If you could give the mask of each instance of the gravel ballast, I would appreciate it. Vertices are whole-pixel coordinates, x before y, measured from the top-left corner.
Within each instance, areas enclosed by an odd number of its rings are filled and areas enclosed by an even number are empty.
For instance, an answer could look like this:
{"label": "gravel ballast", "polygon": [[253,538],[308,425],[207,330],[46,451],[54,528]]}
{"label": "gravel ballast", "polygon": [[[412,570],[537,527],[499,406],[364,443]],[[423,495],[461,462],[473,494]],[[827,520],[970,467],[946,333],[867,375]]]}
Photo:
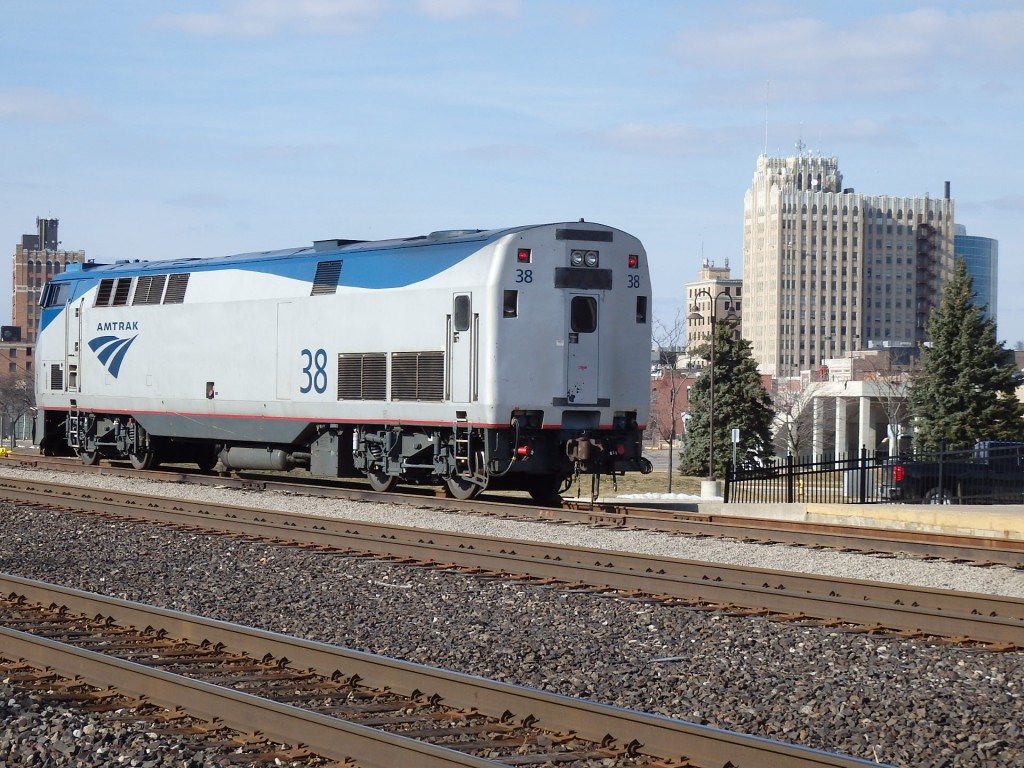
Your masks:
{"label": "gravel ballast", "polygon": [[[0,571],[543,689],[903,766],[1024,766],[1023,654],[990,652],[662,606],[182,532],[3,505]],[[157,484],[156,490],[117,477],[52,474],[53,481],[103,486],[311,513],[314,506],[330,514],[449,530],[454,529],[723,562],[1024,597],[1024,575],[1007,568],[987,568],[640,533],[518,522],[376,504],[315,500],[289,495]],[[58,761],[52,765],[103,765]]]}

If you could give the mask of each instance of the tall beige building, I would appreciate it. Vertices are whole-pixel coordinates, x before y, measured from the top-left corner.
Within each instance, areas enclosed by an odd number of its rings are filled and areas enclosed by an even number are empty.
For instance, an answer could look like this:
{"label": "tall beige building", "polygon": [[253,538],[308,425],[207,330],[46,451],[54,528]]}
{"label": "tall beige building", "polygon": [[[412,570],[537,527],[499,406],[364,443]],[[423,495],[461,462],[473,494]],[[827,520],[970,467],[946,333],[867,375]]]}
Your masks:
{"label": "tall beige building", "polygon": [[803,153],[799,155],[785,158],[759,157],[750,190],[746,191],[744,205],[743,284],[745,291],[743,335],[751,341],[753,354],[763,375],[788,376],[817,367],[823,359],[847,356],[855,349],[921,345],[926,340],[924,326],[953,270],[954,208],[947,181],[942,199],[863,195],[843,186],[837,158]]}

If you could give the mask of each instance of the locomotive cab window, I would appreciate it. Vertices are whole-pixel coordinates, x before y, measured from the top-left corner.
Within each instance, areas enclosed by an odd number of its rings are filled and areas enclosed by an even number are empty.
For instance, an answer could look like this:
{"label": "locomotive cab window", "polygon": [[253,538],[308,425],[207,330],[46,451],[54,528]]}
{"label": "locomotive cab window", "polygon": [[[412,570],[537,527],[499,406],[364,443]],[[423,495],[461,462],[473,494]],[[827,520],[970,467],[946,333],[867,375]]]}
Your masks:
{"label": "locomotive cab window", "polygon": [[570,318],[571,331],[578,333],[593,333],[597,327],[597,303],[596,298],[588,296],[574,296],[571,303]]}
{"label": "locomotive cab window", "polygon": [[70,297],[71,287],[70,283],[50,283],[45,290],[41,304],[45,307],[63,306],[67,302]]}

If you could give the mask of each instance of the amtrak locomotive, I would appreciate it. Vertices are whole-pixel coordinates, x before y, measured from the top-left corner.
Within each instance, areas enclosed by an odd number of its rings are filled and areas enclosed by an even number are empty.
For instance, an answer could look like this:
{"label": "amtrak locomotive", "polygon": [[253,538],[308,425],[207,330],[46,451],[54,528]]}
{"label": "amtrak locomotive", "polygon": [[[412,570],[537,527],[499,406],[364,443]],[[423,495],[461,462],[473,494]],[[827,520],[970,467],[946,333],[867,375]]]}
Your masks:
{"label": "amtrak locomotive", "polygon": [[285,470],[300,467],[322,477],[366,477],[375,490],[389,490],[398,482],[445,484],[452,495],[466,499],[487,488],[523,489],[540,499],[558,493],[575,476],[651,470],[641,453],[641,435],[648,415],[651,289],[645,252],[637,238],[607,226],[582,221],[494,230],[460,230],[386,241],[323,240],[302,248],[202,259],[74,265],[50,281],[42,296],[41,329],[36,347],[36,440],[45,454],[77,454],[88,465],[102,458],[130,461],[137,468],[188,461],[204,468]]}

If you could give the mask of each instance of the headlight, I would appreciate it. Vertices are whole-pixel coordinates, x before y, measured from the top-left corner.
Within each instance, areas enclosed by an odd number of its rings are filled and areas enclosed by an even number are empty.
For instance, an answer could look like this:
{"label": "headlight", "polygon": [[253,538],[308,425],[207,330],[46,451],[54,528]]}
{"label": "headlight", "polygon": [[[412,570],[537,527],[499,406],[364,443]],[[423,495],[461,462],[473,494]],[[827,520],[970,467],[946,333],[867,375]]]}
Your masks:
{"label": "headlight", "polygon": [[584,251],[580,250],[572,250],[571,253],[571,264],[574,266],[582,266],[584,262]]}
{"label": "headlight", "polygon": [[599,262],[598,252],[593,250],[585,252],[585,260],[586,266],[591,267],[597,267]]}

